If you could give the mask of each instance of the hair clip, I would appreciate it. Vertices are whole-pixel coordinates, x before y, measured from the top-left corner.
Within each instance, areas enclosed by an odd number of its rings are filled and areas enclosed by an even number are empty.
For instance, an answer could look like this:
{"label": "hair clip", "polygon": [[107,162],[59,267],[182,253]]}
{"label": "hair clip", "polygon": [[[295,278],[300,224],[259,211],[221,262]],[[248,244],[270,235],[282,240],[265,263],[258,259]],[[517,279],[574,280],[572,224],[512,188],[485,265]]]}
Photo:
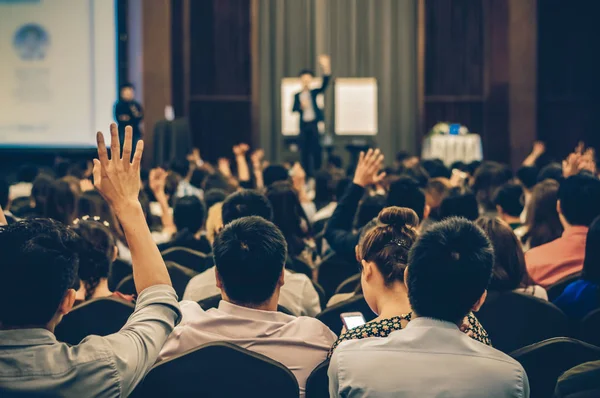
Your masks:
{"label": "hair clip", "polygon": [[106,221],[100,220],[102,219],[98,216],[94,216],[86,215],[79,218],[78,218],[73,221],[73,225],[77,225],[81,221],[93,221],[98,222],[104,225],[105,227],[110,228],[110,224]]}
{"label": "hair clip", "polygon": [[410,249],[411,245],[406,239],[402,238],[398,239],[394,239],[390,242],[398,246],[406,249]]}

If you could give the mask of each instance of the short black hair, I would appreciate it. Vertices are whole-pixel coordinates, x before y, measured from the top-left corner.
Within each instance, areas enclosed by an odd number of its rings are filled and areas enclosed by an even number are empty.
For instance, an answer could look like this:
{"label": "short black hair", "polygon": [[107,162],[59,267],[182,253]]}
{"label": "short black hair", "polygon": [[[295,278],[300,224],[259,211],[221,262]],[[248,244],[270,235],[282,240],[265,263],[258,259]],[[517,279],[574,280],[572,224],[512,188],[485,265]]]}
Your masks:
{"label": "short black hair", "polygon": [[188,175],[190,168],[190,163],[186,160],[175,160],[170,163],[170,165],[169,169],[184,178]]}
{"label": "short black hair", "polygon": [[265,187],[268,187],[276,182],[283,181],[287,181],[289,178],[289,172],[284,166],[280,165],[270,165],[266,167],[263,173],[263,178]]}
{"label": "short black hair", "polygon": [[362,228],[379,215],[382,210],[386,207],[387,202],[387,198],[382,195],[367,195],[362,200],[356,213],[355,220],[355,227],[358,229]]}
{"label": "short black hair", "polygon": [[272,223],[261,217],[252,216],[239,219],[227,224],[221,232],[216,236],[213,248],[216,269],[221,279],[226,294],[235,304],[259,305],[270,299],[274,293],[287,257],[287,247],[285,238],[278,228]]}
{"label": "short black hair", "polygon": [[495,205],[502,208],[503,212],[513,217],[519,217],[523,211],[524,207],[524,192],[522,186],[518,184],[510,182],[510,183],[505,184],[497,190],[494,200]]}
{"label": "short black hair", "polygon": [[119,88],[119,92],[125,89],[129,88],[135,90],[135,86],[131,83],[130,82],[126,82],[122,84],[121,84]]}
{"label": "short black hair", "polygon": [[205,192],[204,195],[204,199],[207,211],[213,206],[218,203],[225,201],[228,195],[224,190],[220,189],[212,189],[210,190]]}
{"label": "short black hair", "polygon": [[[49,219],[22,220],[0,228],[0,251],[6,259],[0,263],[0,300],[3,304],[0,308],[0,323],[4,328],[11,327],[45,326],[54,316],[68,289],[72,288],[77,276],[79,259],[77,254],[79,243],[79,237],[65,225]],[[14,299],[23,296],[23,289],[27,290],[27,299]]]}
{"label": "short black hair", "polygon": [[491,278],[494,259],[494,253],[491,243],[483,231],[472,222],[461,218],[449,218],[434,225],[420,236],[409,253],[407,282],[409,299],[412,309],[417,315],[457,323],[468,313],[487,288]]}
{"label": "short black hair", "polygon": [[438,215],[440,220],[451,217],[462,217],[474,222],[479,216],[479,210],[477,201],[475,196],[471,191],[458,187],[454,187],[448,192],[440,204]]}
{"label": "short black hair", "polygon": [[405,207],[411,209],[416,213],[420,220],[423,220],[424,212],[426,201],[425,194],[417,181],[409,177],[402,177],[391,184],[388,195],[387,206],[385,207],[390,207],[394,206],[399,207]]}
{"label": "short black hair", "polygon": [[202,189],[204,181],[205,181],[209,174],[207,170],[203,168],[197,168],[192,171],[192,173],[190,179],[190,184],[195,187],[199,189]]}
{"label": "short black hair", "polygon": [[558,193],[558,199],[560,202],[560,209],[567,222],[572,225],[589,227],[593,221],[600,213],[600,181],[595,177],[584,174],[578,174],[565,179],[560,185]]}
{"label": "short black hair", "polygon": [[493,199],[496,191],[499,187],[511,180],[513,176],[510,168],[506,165],[490,161],[486,161],[479,166],[474,174],[474,180],[472,188],[478,203],[485,211],[495,211],[495,207]]}
{"label": "short black hair", "polygon": [[298,76],[302,76],[303,75],[308,74],[314,77],[315,75],[313,70],[308,68],[304,68],[303,70],[302,68],[298,74]]}
{"label": "short black hair", "polygon": [[222,215],[223,224],[225,225],[237,219],[252,216],[259,216],[269,221],[273,221],[273,209],[271,204],[265,195],[253,190],[241,190],[231,195],[223,202]]}
{"label": "short black hair", "polygon": [[38,167],[34,165],[30,164],[23,164],[19,169],[17,173],[17,178],[18,182],[25,182],[29,183],[33,182],[38,174]]}
{"label": "short black hair", "polygon": [[558,163],[550,163],[544,167],[540,170],[537,176],[537,182],[541,182],[550,179],[554,180],[560,183],[563,179],[563,173],[562,166]]}
{"label": "short black hair", "polygon": [[206,209],[204,204],[197,196],[184,196],[176,200],[173,212],[173,219],[178,231],[188,230],[189,232],[194,233],[198,232],[203,227],[206,217]]}
{"label": "short black hair", "polygon": [[521,166],[517,171],[516,176],[517,178],[525,188],[529,190],[533,188],[537,183],[537,177],[539,173],[539,169],[535,166]]}
{"label": "short black hair", "polygon": [[327,160],[327,162],[329,165],[339,169],[342,169],[343,167],[343,162],[341,157],[335,154],[330,154]]}
{"label": "short black hair", "polygon": [[451,170],[446,166],[442,160],[438,159],[428,159],[421,162],[422,167],[425,169],[430,178],[440,178],[440,177],[449,179],[451,176]]}

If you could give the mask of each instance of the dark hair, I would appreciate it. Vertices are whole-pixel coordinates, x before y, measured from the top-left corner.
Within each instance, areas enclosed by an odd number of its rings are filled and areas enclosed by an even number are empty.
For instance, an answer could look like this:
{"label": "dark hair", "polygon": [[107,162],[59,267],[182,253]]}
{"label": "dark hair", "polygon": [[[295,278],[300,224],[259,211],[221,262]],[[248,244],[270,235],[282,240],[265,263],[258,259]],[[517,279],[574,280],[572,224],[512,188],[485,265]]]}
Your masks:
{"label": "dark hair", "polygon": [[108,203],[97,190],[90,190],[82,193],[78,200],[77,207],[77,213],[79,218],[86,216],[97,217],[106,222],[111,226],[109,228],[114,238],[124,243],[126,242],[125,236],[117,219],[112,209]]}
{"label": "dark hair", "polygon": [[375,219],[386,206],[387,204],[387,198],[382,195],[371,195],[367,194],[361,201],[357,211],[354,224],[357,229],[361,228],[368,224],[371,220]]}
{"label": "dark hair", "polygon": [[405,169],[403,173],[405,177],[411,178],[416,181],[419,187],[424,188],[427,184],[430,177],[427,171],[423,167],[422,165],[418,164],[409,168]]}
{"label": "dark hair", "polygon": [[4,179],[0,179],[0,207],[1,205],[3,210],[7,210],[7,208],[9,201],[9,192],[10,188],[8,183]]}
{"label": "dark hair", "polygon": [[409,300],[413,310],[418,316],[429,317],[455,323],[460,322],[478,300],[487,288],[491,277],[494,260],[494,252],[491,244],[483,231],[473,223],[462,218],[450,218],[433,225],[416,241],[409,254],[407,283]]}
{"label": "dark hair", "polygon": [[17,173],[17,178],[18,182],[23,182],[30,183],[34,181],[38,174],[38,168],[34,165],[29,164],[25,164],[21,166],[20,167]]}
{"label": "dark hair", "polygon": [[471,162],[470,163],[465,165],[465,169],[460,171],[462,171],[467,172],[469,175],[474,176],[478,168],[482,165],[482,161],[476,160]]}
{"label": "dark hair", "polygon": [[416,228],[419,224],[419,219],[416,213],[411,209],[398,207],[388,207],[380,212],[375,226],[369,229],[359,240],[357,254],[360,260],[375,263],[382,275],[387,286],[396,281],[403,281],[405,269],[407,265],[409,251],[417,237]]}
{"label": "dark hair", "polygon": [[303,75],[308,74],[314,77],[314,71],[312,69],[304,68],[305,69],[301,69],[298,75],[298,76],[302,76]]}
{"label": "dark hair", "polygon": [[69,160],[60,158],[56,160],[56,161],[53,168],[55,174],[57,178],[62,178],[68,175],[69,170],[71,167],[71,163]]}
{"label": "dark hair", "polygon": [[474,172],[474,180],[472,188],[478,203],[485,211],[495,211],[495,206],[493,200],[496,190],[501,186],[511,180],[512,176],[512,171],[505,165],[495,162],[485,162]]}
{"label": "dark hair", "polygon": [[563,232],[563,227],[560,221],[557,211],[557,197],[559,186],[557,181],[551,179],[540,182],[534,187],[527,208],[526,224],[527,228],[527,232],[522,238],[523,243],[529,242],[529,247],[534,248],[554,240],[561,236]]}
{"label": "dark hair", "polygon": [[169,169],[180,176],[180,177],[184,178],[188,175],[190,168],[190,163],[186,160],[175,160],[171,162]]}
{"label": "dark hair", "polygon": [[414,156],[415,155],[411,155],[409,152],[405,151],[400,151],[396,153],[395,157],[395,161],[401,163],[406,160]]}
{"label": "dark hair", "polygon": [[443,200],[449,192],[451,188],[450,180],[443,178],[434,178],[429,180],[428,184],[425,190],[426,203],[430,206],[430,213],[429,218],[436,220],[440,219],[439,213],[441,204]]}
{"label": "dark hair", "polygon": [[173,219],[179,233],[185,229],[194,234],[202,228],[204,224],[206,216],[206,210],[204,204],[197,196],[184,196],[176,200],[173,213]]}
{"label": "dark hair", "polygon": [[306,247],[304,239],[311,237],[310,223],[302,207],[297,193],[289,182],[281,181],[273,184],[268,188],[266,195],[273,209],[273,221],[283,234],[286,239],[289,252],[291,256],[299,256]]}
{"label": "dark hair", "polygon": [[327,161],[328,165],[332,166],[338,169],[342,169],[343,167],[343,162],[341,157],[337,155],[333,154],[330,154],[327,159]]}
{"label": "dark hair", "polygon": [[135,89],[135,87],[132,83],[128,82],[124,82],[126,83],[121,84],[119,88],[119,91],[121,91],[126,88]]}
{"label": "dark hair", "polygon": [[517,171],[516,175],[518,179],[525,189],[530,190],[535,186],[537,182],[537,178],[539,171],[536,166],[521,166]]}
{"label": "dark hair", "polygon": [[567,222],[572,225],[588,227],[600,213],[600,181],[595,177],[584,174],[579,174],[565,179],[560,185],[558,193],[558,199],[560,202],[560,209]]}
{"label": "dark hair", "polygon": [[430,178],[451,178],[451,169],[447,168],[442,160],[438,159],[428,159],[421,162],[422,167],[425,169]]}
{"label": "dark hair", "polygon": [[405,207],[411,209],[416,213],[420,220],[423,220],[425,206],[426,204],[425,194],[421,189],[417,181],[408,177],[402,177],[391,184],[388,195],[387,204],[388,207],[396,206],[399,207]]}
{"label": "dark hair", "polygon": [[284,166],[280,165],[268,165],[263,172],[263,178],[265,187],[268,187],[274,183],[280,181],[289,181],[289,172]]}
{"label": "dark hair", "polygon": [[600,217],[597,217],[590,226],[587,235],[586,242],[585,255],[582,274],[581,278],[594,283],[600,286]]}
{"label": "dark hair", "polygon": [[491,242],[494,249],[494,265],[489,290],[494,291],[510,291],[532,285],[533,283],[527,271],[522,245],[508,224],[496,217],[481,217],[475,222],[487,235]]}
{"label": "dark hair", "polygon": [[560,183],[563,179],[563,173],[562,166],[558,163],[550,163],[544,167],[540,170],[537,176],[537,182],[541,182],[549,179],[554,180]]}
{"label": "dark hair", "polygon": [[208,191],[215,189],[220,189],[228,193],[234,193],[235,189],[228,181],[224,176],[218,173],[214,173],[207,176],[203,183],[203,190]]}
{"label": "dark hair", "polygon": [[195,187],[199,189],[202,189],[204,181],[205,181],[209,174],[207,170],[203,168],[197,168],[193,170],[193,171],[190,178],[190,184]]}
{"label": "dark hair", "polygon": [[116,241],[108,228],[100,221],[76,219],[72,229],[83,239],[79,253],[80,260],[78,273],[80,280],[84,283],[86,291],[86,300],[92,297],[98,285],[103,278],[108,278],[116,245]]}
{"label": "dark hair", "polygon": [[345,175],[343,171],[335,169],[330,171],[326,170],[318,171],[315,175],[315,197],[314,201],[318,209],[339,198],[336,195],[339,182],[345,179]]}
{"label": "dark hair", "polygon": [[224,226],[225,225],[237,219],[252,216],[259,216],[269,221],[273,221],[273,209],[271,204],[265,196],[254,190],[241,190],[229,196],[223,203],[222,216]]}
{"label": "dark hair", "polygon": [[46,174],[39,174],[33,182],[31,196],[35,203],[35,207],[38,214],[43,214],[45,210],[46,203],[49,193],[54,182],[54,179],[50,176]]}
{"label": "dark hair", "polygon": [[494,205],[501,207],[503,212],[513,217],[519,217],[523,211],[524,207],[524,195],[523,188],[518,184],[510,182],[500,187],[496,192],[494,200]]}
{"label": "dark hair", "polygon": [[450,170],[452,170],[456,169],[463,172],[469,172],[468,167],[468,166],[465,162],[461,161],[456,161],[452,163],[450,167]]}
{"label": "dark hair", "polygon": [[[22,220],[0,228],[0,251],[6,260],[0,263],[0,301],[4,304],[0,305],[0,323],[3,328],[20,327],[45,326],[54,316],[68,289],[72,288],[76,279],[79,259],[77,253],[79,237],[62,223],[49,219]],[[27,288],[27,298],[22,298],[24,286]]]}
{"label": "dark hair", "polygon": [[474,194],[465,188],[456,187],[450,189],[442,201],[439,209],[438,216],[440,220],[451,217],[462,217],[468,219],[466,220],[474,221],[479,217],[479,213],[477,201]]}
{"label": "dark hair", "polygon": [[217,235],[213,246],[215,265],[222,282],[226,294],[235,304],[252,305],[259,305],[270,299],[273,295],[282,272],[287,256],[286,242],[284,236],[274,224],[261,217],[252,216],[238,219],[226,225],[221,232]]}
{"label": "dark hair", "polygon": [[76,210],[77,198],[69,183],[63,180],[57,180],[52,183],[49,190],[45,205],[44,214],[45,217],[54,219],[67,225],[71,224],[76,215]]}
{"label": "dark hair", "polygon": [[210,190],[205,192],[204,197],[204,199],[207,211],[214,205],[218,203],[222,202],[226,199],[228,194],[223,190],[219,189],[212,189]]}

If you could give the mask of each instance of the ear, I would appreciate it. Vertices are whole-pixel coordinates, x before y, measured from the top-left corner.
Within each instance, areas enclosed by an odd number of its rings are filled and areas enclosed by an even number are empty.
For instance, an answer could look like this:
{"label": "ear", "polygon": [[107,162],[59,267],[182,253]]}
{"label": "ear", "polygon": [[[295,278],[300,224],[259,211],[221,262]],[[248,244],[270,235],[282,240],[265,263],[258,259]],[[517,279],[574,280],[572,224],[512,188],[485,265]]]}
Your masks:
{"label": "ear", "polygon": [[73,289],[68,289],[59,306],[58,310],[59,314],[64,315],[68,314],[72,309],[74,305],[76,297],[76,291]]}
{"label": "ear", "polygon": [[559,215],[562,214],[561,203],[560,199],[559,201],[558,199],[557,202],[556,208],[557,212]]}
{"label": "ear", "polygon": [[423,217],[423,218],[424,219],[419,221],[423,222],[423,220],[428,219],[431,211],[431,208],[427,203],[424,208]]}
{"label": "ear", "polygon": [[355,247],[355,257],[357,262],[361,262],[361,260],[359,254],[359,248],[357,244]]}
{"label": "ear", "polygon": [[365,280],[369,280],[373,274],[374,270],[373,269],[373,263],[369,262],[365,261],[367,260],[363,260],[361,261],[362,267],[362,273],[365,279]]}
{"label": "ear", "polygon": [[117,259],[118,255],[118,248],[115,244],[113,252],[112,259],[113,262]]}
{"label": "ear", "polygon": [[283,268],[281,272],[280,276],[277,283],[278,283],[278,286],[281,287],[285,284],[285,276],[284,278],[285,272],[285,268]]}
{"label": "ear", "polygon": [[405,269],[404,274],[404,283],[407,288],[408,288],[408,265]]}
{"label": "ear", "polygon": [[473,306],[472,308],[472,312],[476,312],[479,311],[479,310],[484,303],[487,297],[487,290],[485,290],[481,296]]}
{"label": "ear", "polygon": [[500,218],[502,218],[504,214],[504,212],[501,206],[500,205],[496,205],[496,210]]}
{"label": "ear", "polygon": [[223,290],[223,285],[222,280],[219,273],[216,268],[215,266],[214,268],[215,274],[216,286],[221,290]]}

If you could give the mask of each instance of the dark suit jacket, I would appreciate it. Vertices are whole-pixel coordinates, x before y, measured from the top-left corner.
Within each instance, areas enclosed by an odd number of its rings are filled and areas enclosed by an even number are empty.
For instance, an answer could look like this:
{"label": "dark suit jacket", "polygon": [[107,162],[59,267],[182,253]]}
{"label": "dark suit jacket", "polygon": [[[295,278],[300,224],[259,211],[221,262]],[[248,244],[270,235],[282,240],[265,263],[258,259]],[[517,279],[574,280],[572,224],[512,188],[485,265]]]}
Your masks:
{"label": "dark suit jacket", "polygon": [[[315,114],[315,122],[319,122],[324,120],[323,112],[317,105],[316,101],[317,95],[324,92],[328,87],[331,76],[326,74],[323,78],[321,87],[310,91],[311,95],[312,103]],[[300,116],[300,124],[302,122],[303,111],[301,107],[300,96],[300,91],[294,95],[294,103],[292,111],[295,112],[299,112]]]}

